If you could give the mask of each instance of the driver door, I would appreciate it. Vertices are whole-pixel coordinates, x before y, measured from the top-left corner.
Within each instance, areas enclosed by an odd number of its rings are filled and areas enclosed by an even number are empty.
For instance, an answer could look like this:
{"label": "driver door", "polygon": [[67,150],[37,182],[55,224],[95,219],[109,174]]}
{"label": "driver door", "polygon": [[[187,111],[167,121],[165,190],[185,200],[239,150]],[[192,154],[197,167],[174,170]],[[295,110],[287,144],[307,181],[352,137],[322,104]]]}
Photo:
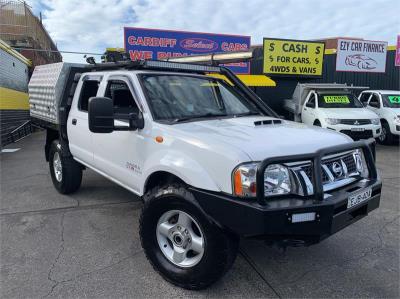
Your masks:
{"label": "driver door", "polygon": [[[145,152],[144,147],[144,138],[142,134],[142,130],[113,131],[107,134],[97,133],[93,133],[93,141],[94,163],[96,168],[105,174],[115,179],[122,185],[136,193],[139,192],[143,166],[141,161],[144,161],[143,153]],[[104,96],[113,99],[114,111],[115,114],[123,114],[136,113],[139,111],[139,107],[136,96],[134,96],[133,89],[128,78],[124,76],[112,76],[108,78],[104,91]],[[128,120],[115,120],[114,122],[114,126],[124,126],[129,127]]]}
{"label": "driver door", "polygon": [[314,121],[316,118],[316,95],[314,92],[310,93],[310,94],[303,107],[302,114],[302,122],[309,125],[313,125]]}

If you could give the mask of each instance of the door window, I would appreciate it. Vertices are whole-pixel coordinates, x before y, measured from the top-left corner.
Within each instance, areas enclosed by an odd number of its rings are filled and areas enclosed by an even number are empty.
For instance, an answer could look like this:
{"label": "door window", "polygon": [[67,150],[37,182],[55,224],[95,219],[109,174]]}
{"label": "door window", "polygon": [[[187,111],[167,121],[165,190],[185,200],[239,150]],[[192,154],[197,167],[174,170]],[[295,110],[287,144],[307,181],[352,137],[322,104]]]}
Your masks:
{"label": "door window", "polygon": [[99,86],[99,81],[95,80],[84,80],[83,83],[81,90],[80,98],[78,104],[78,108],[80,111],[87,112],[88,110],[88,106],[89,98],[92,97],[96,97]]}
{"label": "door window", "polygon": [[370,96],[370,93],[362,93],[360,97],[360,100],[364,105],[367,104],[368,100]]}
{"label": "door window", "polygon": [[372,94],[372,96],[369,102],[369,105],[373,107],[378,108],[380,107],[380,102],[379,98],[377,94]]}
{"label": "door window", "polygon": [[110,97],[113,101],[114,109],[114,113],[119,114],[126,114],[133,113],[137,114],[139,111],[138,107],[128,86],[125,81],[117,80],[109,80],[105,93],[105,97]]}
{"label": "door window", "polygon": [[311,108],[315,108],[316,100],[315,94],[313,94],[315,93],[311,94],[309,99],[306,105],[307,107]]}

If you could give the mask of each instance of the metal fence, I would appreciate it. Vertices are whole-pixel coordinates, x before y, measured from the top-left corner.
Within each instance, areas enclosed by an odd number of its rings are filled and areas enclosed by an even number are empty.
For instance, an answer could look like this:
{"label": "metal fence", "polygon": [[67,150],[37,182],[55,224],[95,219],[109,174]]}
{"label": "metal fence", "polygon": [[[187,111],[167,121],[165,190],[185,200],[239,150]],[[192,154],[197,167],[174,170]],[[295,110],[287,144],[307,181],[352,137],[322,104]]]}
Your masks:
{"label": "metal fence", "polygon": [[58,52],[41,52],[31,51],[27,49],[41,49],[57,51],[57,47],[52,40],[43,25],[40,16],[39,18],[34,15],[30,7],[24,1],[10,0],[0,0],[0,39],[4,40],[11,46],[21,48],[25,48],[28,50],[21,50],[22,54],[33,61],[33,64],[36,65],[53,62],[58,62],[62,60],[61,54]]}

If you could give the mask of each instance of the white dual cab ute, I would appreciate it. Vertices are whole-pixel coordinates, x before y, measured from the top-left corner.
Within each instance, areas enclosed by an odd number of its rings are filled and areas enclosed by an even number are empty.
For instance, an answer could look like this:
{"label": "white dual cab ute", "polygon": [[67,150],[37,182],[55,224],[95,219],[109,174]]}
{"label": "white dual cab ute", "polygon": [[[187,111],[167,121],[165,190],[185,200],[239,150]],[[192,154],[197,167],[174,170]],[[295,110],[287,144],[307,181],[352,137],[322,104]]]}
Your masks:
{"label": "white dual cab ute", "polygon": [[382,127],[382,133],[377,139],[379,143],[386,144],[392,144],[396,142],[399,143],[400,131],[400,90],[367,90],[362,92],[359,96],[359,100],[363,103],[365,107],[377,114],[380,120]]}
{"label": "white dual cab ute", "polygon": [[381,132],[381,127],[379,118],[377,114],[365,108],[357,98],[351,91],[355,89],[366,89],[366,87],[359,87],[349,86],[345,84],[327,83],[298,83],[293,94],[292,99],[284,100],[284,108],[291,113],[292,119],[310,125],[318,126],[346,134],[356,140],[363,139],[376,138],[380,136]]}
{"label": "white dual cab ute", "polygon": [[[54,186],[62,194],[72,193],[80,188],[83,169],[90,168],[142,198],[144,203],[140,219],[140,237],[145,254],[156,271],[173,284],[190,289],[205,288],[222,276],[231,266],[237,254],[239,237],[262,239],[288,245],[309,245],[318,242],[362,218],[380,205],[381,185],[375,166],[373,140],[354,142],[346,135],[281,119],[228,69],[224,67],[156,61],[140,61],[82,65],[59,63],[36,67],[29,84],[29,94],[32,120],[47,130],[45,152]],[[215,78],[214,74],[223,75],[226,79]]]}

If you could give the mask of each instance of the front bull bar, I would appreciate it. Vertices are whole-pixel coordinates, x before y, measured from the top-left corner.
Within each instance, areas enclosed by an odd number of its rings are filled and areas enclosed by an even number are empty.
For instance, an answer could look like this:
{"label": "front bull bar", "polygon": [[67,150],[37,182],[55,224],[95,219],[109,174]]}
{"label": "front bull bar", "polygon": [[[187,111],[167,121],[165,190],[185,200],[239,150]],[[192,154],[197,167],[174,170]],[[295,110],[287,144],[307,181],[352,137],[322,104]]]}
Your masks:
{"label": "front bull bar", "polygon": [[281,156],[268,158],[262,161],[257,169],[256,180],[257,201],[261,206],[265,206],[267,203],[265,195],[264,176],[265,171],[268,166],[274,164],[280,164],[305,161],[311,161],[313,174],[312,180],[314,192],[312,196],[314,201],[321,202],[324,198],[322,175],[322,157],[331,154],[338,153],[350,150],[361,149],[363,152],[368,169],[368,179],[377,179],[377,172],[375,164],[375,139],[369,139],[367,140],[363,140],[346,144],[323,148],[313,153],[285,156]]}

